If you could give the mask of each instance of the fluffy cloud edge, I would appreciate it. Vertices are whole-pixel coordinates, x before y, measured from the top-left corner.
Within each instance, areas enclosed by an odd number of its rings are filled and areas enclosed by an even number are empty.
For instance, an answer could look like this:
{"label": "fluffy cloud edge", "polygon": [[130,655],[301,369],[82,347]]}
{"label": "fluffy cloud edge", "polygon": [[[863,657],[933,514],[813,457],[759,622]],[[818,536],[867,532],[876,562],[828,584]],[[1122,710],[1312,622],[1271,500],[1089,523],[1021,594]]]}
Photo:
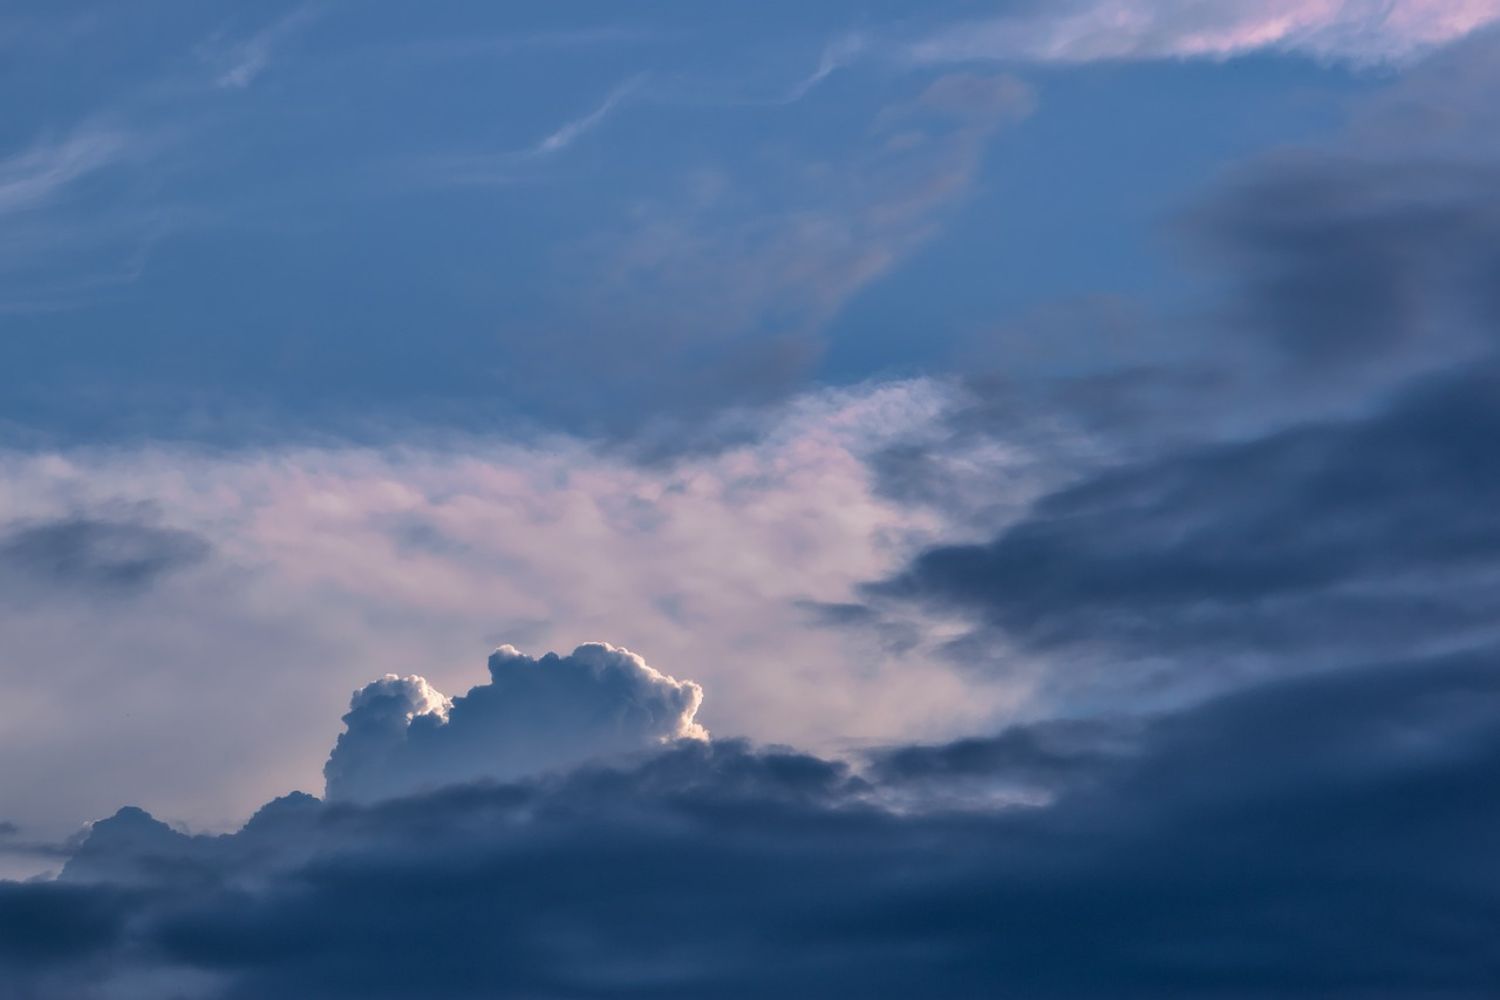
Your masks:
{"label": "fluffy cloud edge", "polygon": [[606,642],[588,642],[564,656],[552,653],[532,658],[508,643],[497,648],[488,659],[489,681],[451,699],[419,675],[387,675],[354,691],[342,731],[324,768],[326,794],[330,799],[371,801],[474,780],[511,780],[686,740],[708,741],[709,733],[695,718],[703,700],[703,688],[692,680],[680,680],[654,668],[641,655]]}

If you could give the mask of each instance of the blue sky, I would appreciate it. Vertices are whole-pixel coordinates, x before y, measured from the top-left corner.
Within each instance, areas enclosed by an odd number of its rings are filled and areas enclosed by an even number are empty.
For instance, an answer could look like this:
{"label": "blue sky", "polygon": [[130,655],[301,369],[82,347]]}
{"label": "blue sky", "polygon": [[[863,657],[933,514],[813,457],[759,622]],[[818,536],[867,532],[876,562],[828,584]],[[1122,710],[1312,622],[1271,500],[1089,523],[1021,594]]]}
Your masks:
{"label": "blue sky", "polygon": [[[217,441],[397,422],[457,422],[469,428],[530,421],[590,431],[739,402],[760,402],[815,385],[947,370],[1034,315],[1108,297],[1152,313],[1178,308],[1196,291],[1166,224],[1228,164],[1257,150],[1304,140],[1340,122],[1351,100],[1391,84],[1390,66],[1258,52],[1236,60],[1124,60],[1033,68],[1022,59],[918,61],[900,48],[971,12],[926,8],[691,12],[683,5],[554,9],[536,5],[447,5],[418,19],[398,5],[165,5],[155,12],[49,5],[11,15],[5,133],[15,229],[27,242],[4,270],[6,421],[16,435],[202,434]],[[921,104],[933,83],[962,75],[1010,86],[1009,106],[984,107],[982,87],[945,109]],[[1185,348],[1173,339],[1119,347],[1113,365]]]}
{"label": "blue sky", "polygon": [[1500,474],[1500,5],[1494,0],[953,0],[919,3],[37,2],[13,0],[0,13],[0,996],[39,1000],[576,997],[1478,998],[1499,992],[1494,776],[1500,768]]}

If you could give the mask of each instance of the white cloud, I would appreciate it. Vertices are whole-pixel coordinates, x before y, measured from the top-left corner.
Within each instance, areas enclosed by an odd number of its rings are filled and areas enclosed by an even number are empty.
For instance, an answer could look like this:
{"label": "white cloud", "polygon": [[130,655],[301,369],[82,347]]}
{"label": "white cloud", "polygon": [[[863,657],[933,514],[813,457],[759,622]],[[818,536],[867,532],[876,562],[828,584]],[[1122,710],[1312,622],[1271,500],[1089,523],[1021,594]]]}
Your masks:
{"label": "white cloud", "polygon": [[389,675],[356,691],[344,720],[345,726],[324,770],[329,799],[377,800],[448,784],[483,779],[508,780],[572,766],[589,760],[657,747],[676,739],[707,739],[707,731],[693,720],[704,694],[698,684],[665,676],[629,650],[604,643],[587,643],[565,656],[550,654],[536,660],[505,644],[489,657],[490,680],[451,702],[420,677]]}
{"label": "white cloud", "polygon": [[1223,58],[1266,49],[1358,63],[1398,62],[1474,32],[1500,18],[1498,0],[1068,0],[1036,6],[1026,11],[947,27],[913,46],[909,55],[924,63],[991,59],[1051,62],[1082,62],[1114,59]]}

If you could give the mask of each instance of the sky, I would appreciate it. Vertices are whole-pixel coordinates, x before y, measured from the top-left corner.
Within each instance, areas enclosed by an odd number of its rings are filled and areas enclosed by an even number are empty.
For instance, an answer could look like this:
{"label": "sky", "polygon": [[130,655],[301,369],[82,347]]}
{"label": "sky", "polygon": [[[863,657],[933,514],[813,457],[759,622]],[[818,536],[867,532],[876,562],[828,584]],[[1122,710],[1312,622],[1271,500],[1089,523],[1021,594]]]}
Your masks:
{"label": "sky", "polygon": [[1500,518],[1500,3],[1495,0],[1031,0],[479,3],[9,0],[0,18],[0,994],[24,1000],[715,997],[1478,998],[1499,994]]}

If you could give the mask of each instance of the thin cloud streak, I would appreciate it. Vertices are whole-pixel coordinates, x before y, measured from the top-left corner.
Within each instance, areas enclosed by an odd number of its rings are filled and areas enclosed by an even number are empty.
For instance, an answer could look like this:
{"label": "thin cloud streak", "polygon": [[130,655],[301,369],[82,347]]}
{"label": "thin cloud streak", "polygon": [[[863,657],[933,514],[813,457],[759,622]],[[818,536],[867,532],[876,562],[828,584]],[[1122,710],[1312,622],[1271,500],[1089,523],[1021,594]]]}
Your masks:
{"label": "thin cloud streak", "polygon": [[1117,60],[1205,58],[1223,59],[1258,51],[1279,51],[1356,64],[1402,63],[1464,37],[1500,19],[1500,4],[1492,0],[1261,0],[1210,5],[1181,0],[1088,0],[1046,6],[1035,12],[968,21],[946,27],[909,48],[907,57],[918,63],[1006,60],[1065,63]]}
{"label": "thin cloud streak", "polygon": [[645,78],[643,73],[626,80],[611,91],[600,105],[591,112],[560,127],[523,154],[527,156],[545,156],[559,152],[569,147],[580,138],[597,127],[625,100],[638,88]]}
{"label": "thin cloud streak", "polygon": [[566,122],[529,147],[496,153],[461,154],[422,158],[415,166],[417,174],[428,183],[459,185],[504,185],[528,179],[524,165],[550,158],[564,151],[601,124],[624,102],[639,91],[647,74],[637,74],[617,85],[594,110],[578,118]]}
{"label": "thin cloud streak", "polygon": [[38,208],[50,202],[66,187],[86,176],[120,161],[130,149],[130,142],[125,132],[102,127],[86,127],[78,130],[62,141],[43,141],[0,161],[0,216]]}
{"label": "thin cloud streak", "polygon": [[216,60],[224,62],[224,67],[215,78],[215,86],[224,89],[246,89],[269,67],[276,47],[292,35],[304,28],[323,14],[322,6],[308,6],[297,9],[241,42],[232,46]]}

